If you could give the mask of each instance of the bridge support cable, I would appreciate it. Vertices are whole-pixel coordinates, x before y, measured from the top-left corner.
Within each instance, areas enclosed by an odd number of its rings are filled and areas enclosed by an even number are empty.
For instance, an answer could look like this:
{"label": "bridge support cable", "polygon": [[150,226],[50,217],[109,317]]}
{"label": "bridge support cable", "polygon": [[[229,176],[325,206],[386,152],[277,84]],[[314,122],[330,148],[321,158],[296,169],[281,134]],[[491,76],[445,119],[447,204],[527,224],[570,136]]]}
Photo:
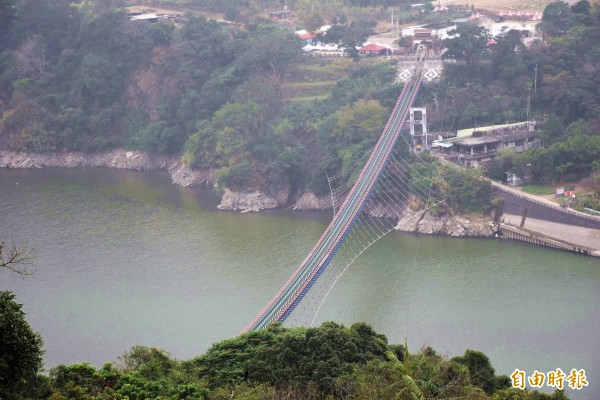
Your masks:
{"label": "bridge support cable", "polygon": [[[327,298],[341,277],[357,259],[371,247],[377,241],[394,230],[398,221],[402,220],[406,223],[421,216],[422,212],[444,201],[432,195],[432,182],[435,178],[437,171],[434,163],[429,163],[425,169],[423,163],[417,162],[413,164],[406,161],[404,157],[394,154],[391,158],[385,172],[380,178],[362,213],[358,217],[333,260],[311,290],[310,295],[306,297],[293,313],[293,318],[289,321],[293,325],[313,325]],[[429,182],[429,187],[424,187],[422,182]]]}
{"label": "bridge support cable", "polygon": [[[422,77],[422,67],[419,67],[410,82],[405,85],[393,111],[377,143],[351,189],[343,200],[337,199],[340,203],[339,208],[329,226],[308,255],[278,292],[250,324],[243,331],[263,329],[274,321],[284,321],[301,302],[329,265],[353,227],[360,219],[358,218],[372,194],[380,177],[385,170],[386,165],[391,156],[400,135],[400,129],[406,118],[410,107],[420,86]],[[376,232],[388,230],[385,223],[379,222],[367,227],[373,231],[375,237],[382,237]]]}

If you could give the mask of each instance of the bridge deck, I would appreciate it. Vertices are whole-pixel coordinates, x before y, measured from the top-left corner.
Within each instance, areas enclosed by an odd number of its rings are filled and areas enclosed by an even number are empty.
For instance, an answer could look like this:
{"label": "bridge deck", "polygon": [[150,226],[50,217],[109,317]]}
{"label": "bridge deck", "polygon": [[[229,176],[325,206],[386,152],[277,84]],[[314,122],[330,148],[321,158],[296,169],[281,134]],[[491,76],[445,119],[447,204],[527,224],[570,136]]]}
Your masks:
{"label": "bridge deck", "polygon": [[416,96],[422,80],[422,62],[416,68],[412,79],[405,85],[393,111],[373,151],[348,195],[324,233],[308,255],[284,285],[251,323],[243,331],[264,329],[272,322],[285,320],[304,297],[319,276],[328,265],[351,228],[385,167],[388,159],[394,149],[400,133],[400,129],[406,118],[410,107]]}

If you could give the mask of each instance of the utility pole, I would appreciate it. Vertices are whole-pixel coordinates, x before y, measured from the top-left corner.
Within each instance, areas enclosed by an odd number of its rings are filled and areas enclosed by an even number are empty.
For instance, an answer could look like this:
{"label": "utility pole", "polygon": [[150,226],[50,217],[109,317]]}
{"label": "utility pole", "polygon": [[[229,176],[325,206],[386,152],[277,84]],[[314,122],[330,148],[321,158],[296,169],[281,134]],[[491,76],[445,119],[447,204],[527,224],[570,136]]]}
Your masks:
{"label": "utility pole", "polygon": [[537,62],[534,71],[534,94],[536,93],[537,85],[537,77],[538,65]]}
{"label": "utility pole", "polygon": [[528,91],[527,108],[527,121],[529,121],[530,107],[530,93],[531,89],[529,84],[528,87]]}

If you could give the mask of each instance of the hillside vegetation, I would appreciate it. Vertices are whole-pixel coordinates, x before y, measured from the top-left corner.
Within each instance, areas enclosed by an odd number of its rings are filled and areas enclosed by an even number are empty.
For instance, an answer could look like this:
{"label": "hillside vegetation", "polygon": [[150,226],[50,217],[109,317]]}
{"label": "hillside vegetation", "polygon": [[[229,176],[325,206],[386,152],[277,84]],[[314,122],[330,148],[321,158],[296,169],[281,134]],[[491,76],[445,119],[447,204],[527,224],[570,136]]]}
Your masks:
{"label": "hillside vegetation", "polygon": [[462,356],[449,359],[441,356],[429,347],[412,354],[405,345],[389,345],[386,338],[364,323],[355,323],[350,328],[331,322],[312,328],[282,328],[279,323],[272,324],[267,330],[252,332],[214,344],[206,353],[187,361],[178,361],[160,349],[136,346],[119,358],[119,363],[106,363],[100,370],[84,362],[68,366],[62,365],[50,369],[49,376],[39,374],[42,364],[42,339],[38,333],[33,332],[13,293],[0,290],[0,349],[0,397],[12,400],[40,399],[57,400],[132,400],[287,399],[450,399],[505,400],[517,398],[524,400],[553,400],[566,399],[561,390],[549,395],[510,388],[512,380],[506,376],[497,376],[487,356],[478,351],[468,350]]}
{"label": "hillside vegetation", "polygon": [[[219,186],[240,190],[257,189],[270,193],[287,187],[293,194],[306,188],[320,194],[328,190],[325,172],[332,176],[361,158],[372,148],[394,104],[402,85],[393,84],[396,68],[393,61],[314,60],[302,56],[301,41],[291,32],[258,18],[243,25],[225,24],[190,15],[183,24],[134,22],[112,1],[79,3],[76,7],[69,1],[6,0],[0,3],[3,39],[0,48],[0,148],[31,151],[100,150],[118,147],[181,155],[191,167],[216,169]],[[459,27],[456,38],[446,41],[446,57],[457,61],[446,65],[441,82],[424,85],[418,101],[429,108],[430,130],[444,130],[517,121],[527,118],[527,98],[531,96],[531,113],[539,120],[547,119],[543,134],[547,148],[500,158],[490,171],[494,178],[503,179],[508,168],[518,172],[530,163],[537,180],[554,180],[587,174],[599,166],[600,99],[598,62],[600,51],[600,15],[598,7],[583,1],[571,7],[559,1],[546,7],[542,27],[548,35],[547,43],[539,41],[526,49],[517,35],[508,34],[489,47],[485,30],[469,24]],[[342,44],[362,43],[372,28],[371,11],[389,4],[367,1],[364,18],[340,23],[333,2],[324,2],[315,10],[323,20],[339,21],[333,29]],[[195,7],[218,11],[268,6],[254,2],[232,2],[195,3]],[[362,4],[343,4],[356,12]],[[296,7],[301,10],[306,5],[298,0]],[[533,82],[536,64],[538,68],[537,81]]]}

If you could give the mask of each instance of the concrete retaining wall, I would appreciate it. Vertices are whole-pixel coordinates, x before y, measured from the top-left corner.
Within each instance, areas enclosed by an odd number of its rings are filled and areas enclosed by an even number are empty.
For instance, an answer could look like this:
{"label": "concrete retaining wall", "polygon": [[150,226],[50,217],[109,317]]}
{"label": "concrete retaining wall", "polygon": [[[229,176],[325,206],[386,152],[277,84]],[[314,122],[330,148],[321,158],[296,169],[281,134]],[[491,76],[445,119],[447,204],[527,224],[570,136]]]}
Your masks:
{"label": "concrete retaining wall", "polygon": [[526,218],[532,218],[565,224],[600,230],[600,217],[596,217],[575,211],[570,209],[566,209],[541,201],[536,200],[521,194],[515,193],[514,189],[506,188],[496,185],[494,189],[494,194],[503,200],[503,213],[522,216],[526,213]]}

